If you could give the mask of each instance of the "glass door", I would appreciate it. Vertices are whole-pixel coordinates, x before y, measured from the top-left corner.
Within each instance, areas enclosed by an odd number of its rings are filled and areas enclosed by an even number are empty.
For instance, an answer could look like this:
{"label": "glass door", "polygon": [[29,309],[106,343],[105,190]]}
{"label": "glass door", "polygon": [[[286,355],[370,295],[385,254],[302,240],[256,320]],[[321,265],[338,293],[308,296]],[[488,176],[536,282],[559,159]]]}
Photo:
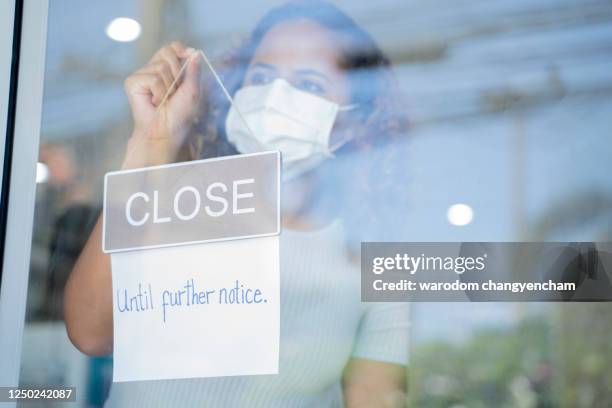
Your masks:
{"label": "glass door", "polygon": [[[279,2],[274,0],[207,2],[192,0],[117,0],[91,3],[75,0],[4,1],[0,6],[0,126],[9,129],[3,142],[2,214],[5,219],[0,307],[0,386],[75,387],[77,402],[65,402],[66,407],[163,406],[351,406],[484,407],[610,407],[611,317],[609,303],[368,303],[360,301],[360,242],[565,241],[608,242],[612,240],[612,159],[609,134],[612,129],[612,16],[606,1],[541,0],[528,2],[384,1]],[[113,382],[113,296],[109,256],[102,253],[101,217],[106,173],[146,166],[193,162],[258,151],[279,149],[283,155],[282,230],[280,237],[280,327],[279,374],[271,375]],[[149,132],[184,82],[190,55],[202,50],[218,72],[224,91],[206,93],[207,109],[191,118],[196,125],[167,162],[151,160],[125,165],[137,131]],[[241,110],[232,116],[231,103],[213,104],[226,90]],[[17,406],[37,406],[24,399]]]}

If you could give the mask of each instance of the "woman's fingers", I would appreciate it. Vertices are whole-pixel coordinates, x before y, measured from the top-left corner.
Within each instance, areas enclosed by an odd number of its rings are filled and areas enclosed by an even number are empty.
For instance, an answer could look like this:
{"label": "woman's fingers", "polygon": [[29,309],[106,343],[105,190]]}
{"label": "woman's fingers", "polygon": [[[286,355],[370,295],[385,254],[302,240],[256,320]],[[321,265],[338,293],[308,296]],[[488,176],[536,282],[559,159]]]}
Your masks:
{"label": "woman's fingers", "polygon": [[156,75],[160,76],[167,90],[171,90],[171,86],[177,86],[174,83],[176,76],[172,72],[170,66],[164,61],[158,61],[148,65],[148,66],[139,71],[141,73]]}
{"label": "woman's fingers", "polygon": [[178,76],[182,66],[182,60],[186,59],[194,50],[194,49],[186,47],[186,46],[179,42],[173,42],[157,51],[153,57],[150,62],[156,62],[161,60],[166,61],[169,65],[174,76]]}
{"label": "woman's fingers", "polygon": [[187,88],[186,90],[191,97],[195,98],[199,92],[199,84],[200,64],[198,56],[193,56],[188,59],[186,63],[189,64],[186,69],[185,76],[183,84]]}
{"label": "woman's fingers", "polygon": [[195,51],[195,49],[186,47],[185,45],[179,42],[174,42],[161,48],[153,57],[150,62],[142,71],[148,73],[155,72],[161,76],[168,90],[172,93],[180,87],[187,73],[186,72],[177,79],[183,68],[183,64],[188,63],[190,57]]}
{"label": "woman's fingers", "polygon": [[179,42],[174,42],[169,45],[170,49],[171,48],[175,51],[176,55],[180,58],[185,59],[189,57],[194,51],[195,53],[195,49],[188,47],[183,44]]}
{"label": "woman's fingers", "polygon": [[127,78],[125,85],[129,97],[148,95],[151,96],[151,101],[153,105],[157,106],[162,100],[167,92],[167,88],[161,75],[154,73],[139,71]]}
{"label": "woman's fingers", "polygon": [[152,102],[156,107],[160,104],[167,93],[168,89],[165,84],[161,76],[157,74],[148,74],[145,79],[149,84],[151,90],[152,96]]}
{"label": "woman's fingers", "polygon": [[[179,42],[174,42],[158,51],[147,65],[127,78],[125,82],[125,88],[129,98],[139,106],[149,103],[157,107],[165,97],[169,96],[185,84],[184,94],[190,99],[196,98],[198,90],[198,62],[196,57],[190,58],[195,51]],[[181,76],[177,79],[181,71],[183,61],[188,64]]]}
{"label": "woman's fingers", "polygon": [[181,58],[172,47],[166,46],[159,50],[153,58],[152,62],[157,61],[165,61],[169,66],[174,77],[178,76],[182,65],[180,59]]}

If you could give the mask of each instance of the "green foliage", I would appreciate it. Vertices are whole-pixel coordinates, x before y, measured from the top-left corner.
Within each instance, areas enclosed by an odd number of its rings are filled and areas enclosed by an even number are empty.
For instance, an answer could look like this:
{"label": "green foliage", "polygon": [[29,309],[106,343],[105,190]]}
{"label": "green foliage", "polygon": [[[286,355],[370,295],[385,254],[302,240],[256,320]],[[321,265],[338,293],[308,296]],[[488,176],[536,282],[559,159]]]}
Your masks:
{"label": "green foliage", "polygon": [[548,407],[557,406],[553,403],[552,362],[554,357],[550,345],[550,324],[543,318],[531,318],[521,322],[518,326],[501,329],[492,329],[480,330],[468,341],[461,344],[453,344],[449,342],[432,342],[419,346],[414,350],[411,368],[410,399],[413,406],[420,407],[468,407],[472,408],[487,407]]}
{"label": "green foliage", "polygon": [[559,347],[562,362],[561,369],[563,373],[563,384],[560,390],[563,406],[575,408],[598,407],[612,407],[612,319],[611,308],[608,303],[573,303],[560,305],[558,310],[560,326]]}

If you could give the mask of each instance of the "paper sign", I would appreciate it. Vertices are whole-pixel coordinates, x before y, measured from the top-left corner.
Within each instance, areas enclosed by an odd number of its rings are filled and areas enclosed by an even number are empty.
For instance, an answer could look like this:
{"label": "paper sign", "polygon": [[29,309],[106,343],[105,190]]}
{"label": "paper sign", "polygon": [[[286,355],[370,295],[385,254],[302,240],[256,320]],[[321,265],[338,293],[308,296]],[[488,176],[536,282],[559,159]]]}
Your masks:
{"label": "paper sign", "polygon": [[279,335],[279,172],[280,158],[278,152],[271,152],[169,165],[123,172],[108,173],[105,181],[104,220],[104,250],[111,253],[114,332],[114,381],[129,381],[266,374],[278,373]]}

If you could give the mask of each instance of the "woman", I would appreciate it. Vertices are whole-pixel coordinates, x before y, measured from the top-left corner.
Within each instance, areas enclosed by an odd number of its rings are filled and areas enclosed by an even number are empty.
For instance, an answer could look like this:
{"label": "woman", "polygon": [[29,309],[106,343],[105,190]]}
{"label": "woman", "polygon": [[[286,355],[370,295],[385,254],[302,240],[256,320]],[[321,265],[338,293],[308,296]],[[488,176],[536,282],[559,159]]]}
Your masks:
{"label": "woman", "polygon": [[[323,406],[374,407],[403,406],[407,357],[407,310],[403,304],[379,305],[360,302],[359,269],[350,257],[351,242],[359,242],[379,226],[384,203],[388,203],[389,189],[384,180],[393,180],[394,156],[401,156],[398,140],[405,124],[393,93],[394,85],[388,61],[367,33],[336,7],[322,2],[294,2],[272,10],[260,21],[247,42],[230,59],[231,64],[222,76],[236,104],[232,107],[212,91],[202,95],[197,76],[201,66],[192,49],[176,42],[159,50],[147,66],[131,75],[125,83],[134,121],[134,132],[128,144],[123,169],[167,163],[187,158],[209,157],[279,148],[283,155],[283,230],[281,237],[281,332],[279,375],[146,382],[113,384],[107,406]],[[65,314],[68,333],[75,346],[87,354],[98,355],[112,352],[112,296],[109,257],[101,252],[101,225],[99,221],[73,270],[65,293]],[[323,117],[299,111],[289,112],[282,99],[338,113]],[[177,85],[170,89],[185,60],[189,64]],[[199,137],[190,132],[195,124],[200,128]],[[207,106],[205,115],[195,106]]]}

